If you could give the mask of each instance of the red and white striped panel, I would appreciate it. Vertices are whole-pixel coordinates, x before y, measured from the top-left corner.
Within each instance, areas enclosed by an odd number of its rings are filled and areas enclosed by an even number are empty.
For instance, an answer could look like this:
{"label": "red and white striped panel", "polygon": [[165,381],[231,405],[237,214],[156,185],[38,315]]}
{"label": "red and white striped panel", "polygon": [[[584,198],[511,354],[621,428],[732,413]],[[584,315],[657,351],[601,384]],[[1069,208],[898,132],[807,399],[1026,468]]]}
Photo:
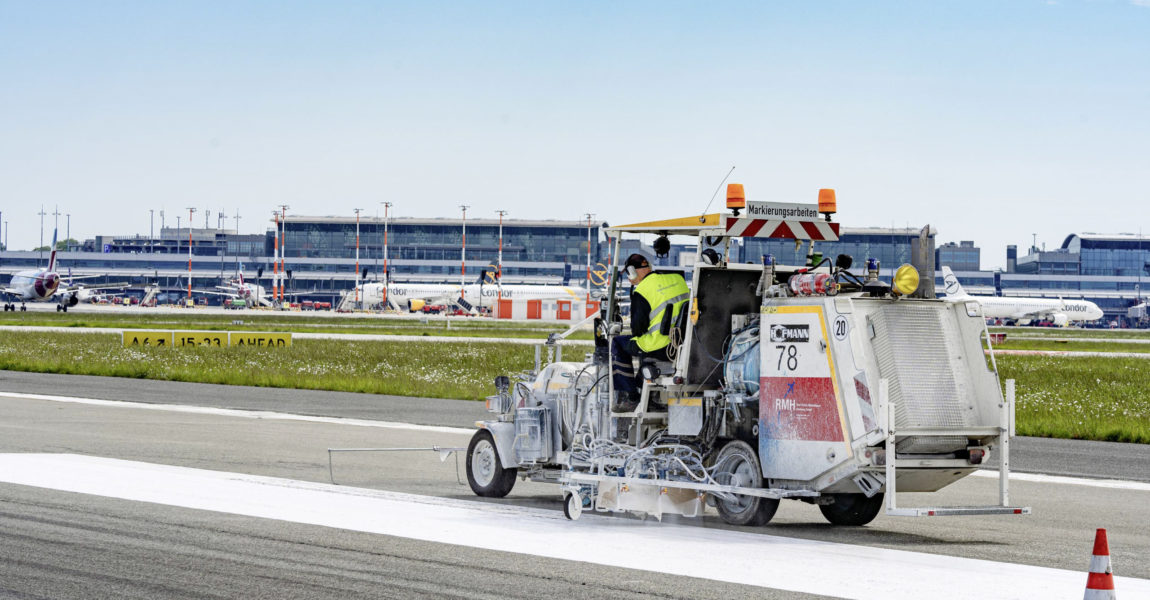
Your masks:
{"label": "red and white striped panel", "polygon": [[726,230],[729,235],[735,237],[756,237],[779,238],[822,241],[838,241],[839,224],[822,221],[795,221],[728,217],[726,221]]}

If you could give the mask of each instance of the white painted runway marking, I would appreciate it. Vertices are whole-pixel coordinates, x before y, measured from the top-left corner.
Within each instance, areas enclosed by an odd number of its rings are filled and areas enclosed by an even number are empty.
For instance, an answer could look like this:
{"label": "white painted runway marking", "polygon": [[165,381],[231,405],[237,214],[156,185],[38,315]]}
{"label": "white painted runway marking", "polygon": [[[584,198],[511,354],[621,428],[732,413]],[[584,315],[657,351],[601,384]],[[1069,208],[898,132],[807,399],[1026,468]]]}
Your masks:
{"label": "white painted runway marking", "polygon": [[[119,408],[150,410],[156,411],[233,417],[249,419],[279,420],[418,431],[464,435],[473,435],[476,429],[347,418],[301,415],[271,411],[246,410],[196,406],[118,401],[64,396],[10,392],[0,392],[0,397],[4,397]],[[1039,483],[1075,485],[1111,489],[1119,489],[1150,492],[1150,483],[1136,481],[1083,478],[1012,472],[1011,481],[1023,481]],[[972,476],[998,479],[998,470],[988,469],[973,472]]]}
{"label": "white painted runway marking", "polygon": [[[991,596],[1003,599],[1074,597],[1084,589],[1085,573],[1074,571],[732,531],[587,516],[577,522],[568,522],[556,511],[430,497],[257,476],[77,455],[43,454],[0,454],[0,482],[344,529],[442,543],[724,581],[755,586],[849,598],[920,599],[962,599]],[[1150,580],[1117,577],[1117,588],[1124,596],[1150,598]]]}
{"label": "white painted runway marking", "polygon": [[118,408],[126,408],[179,413],[224,416],[251,419],[258,419],[296,421],[355,426],[472,435],[476,429],[439,426],[421,425],[407,423],[348,418],[300,415],[270,411],[231,409],[184,405],[143,403],[50,395],[9,392],[0,392],[0,397],[7,397]]}
{"label": "white painted runway marking", "polygon": [[[1032,473],[1022,473],[1011,471],[1010,476],[1010,482],[1024,481],[1028,482],[1083,486],[1112,489],[1118,489],[1140,491],[1150,491],[1150,483],[1123,480],[1082,478]],[[974,471],[971,476],[986,478],[998,479],[998,471],[993,469]]]}

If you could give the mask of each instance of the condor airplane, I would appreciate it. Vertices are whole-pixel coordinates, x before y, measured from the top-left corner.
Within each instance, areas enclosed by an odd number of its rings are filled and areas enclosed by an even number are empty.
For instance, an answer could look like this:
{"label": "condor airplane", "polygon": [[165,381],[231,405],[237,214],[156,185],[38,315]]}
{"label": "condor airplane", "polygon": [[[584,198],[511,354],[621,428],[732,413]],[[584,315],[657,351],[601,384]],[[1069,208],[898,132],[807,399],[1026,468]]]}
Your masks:
{"label": "condor airplane", "polygon": [[944,278],[944,290],[948,301],[977,301],[981,306],[985,317],[1015,320],[1024,325],[1033,320],[1048,319],[1058,326],[1064,326],[1072,322],[1094,321],[1103,317],[1103,312],[1095,303],[1084,300],[1071,300],[1012,297],[972,296],[966,293],[949,267],[942,267]]}

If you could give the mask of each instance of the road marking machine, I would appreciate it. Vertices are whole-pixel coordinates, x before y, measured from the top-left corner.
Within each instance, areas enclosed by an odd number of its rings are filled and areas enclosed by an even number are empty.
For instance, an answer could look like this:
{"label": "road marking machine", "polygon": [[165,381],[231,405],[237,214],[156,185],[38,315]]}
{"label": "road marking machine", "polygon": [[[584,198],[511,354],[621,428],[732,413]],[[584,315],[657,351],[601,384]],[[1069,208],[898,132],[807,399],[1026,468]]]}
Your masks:
{"label": "road marking machine", "polygon": [[[584,362],[541,361],[513,382],[507,375],[496,378],[496,393],[486,399],[493,419],[481,422],[466,451],[466,477],[474,493],[488,498],[508,495],[518,477],[557,484],[563,492],[566,517],[576,520],[585,509],[660,517],[665,514],[700,516],[712,505],[725,522],[740,525],[767,524],[783,498],[817,504],[826,519],[836,525],[866,525],[882,511],[897,516],[1029,514],[1030,508],[1009,505],[1009,443],[1013,433],[1014,385],[1008,380],[1004,397],[992,355],[988,364],[989,335],[978,305],[910,297],[918,286],[918,271],[910,265],[901,266],[888,284],[880,279],[878,261],[868,258],[864,275],[852,274],[852,259],[842,254],[832,263],[814,251],[815,241],[837,241],[840,225],[831,221],[836,206],[833,190],[821,190],[818,205],[745,202],[740,184],[728,186],[728,212],[608,228],[615,259],[602,311],[593,316],[596,349]],[[694,237],[697,243],[688,304],[673,319],[668,308],[658,326],[671,340],[664,357],[637,357],[642,382],[638,406],[619,413],[611,373],[611,346],[623,328],[617,298],[621,236],[629,234]],[[935,492],[979,469],[993,449],[998,453],[1000,482],[997,502],[982,506],[900,508],[895,492]],[[728,260],[734,237],[782,237],[809,244],[804,266],[781,266],[768,256],[759,264],[737,264]]]}

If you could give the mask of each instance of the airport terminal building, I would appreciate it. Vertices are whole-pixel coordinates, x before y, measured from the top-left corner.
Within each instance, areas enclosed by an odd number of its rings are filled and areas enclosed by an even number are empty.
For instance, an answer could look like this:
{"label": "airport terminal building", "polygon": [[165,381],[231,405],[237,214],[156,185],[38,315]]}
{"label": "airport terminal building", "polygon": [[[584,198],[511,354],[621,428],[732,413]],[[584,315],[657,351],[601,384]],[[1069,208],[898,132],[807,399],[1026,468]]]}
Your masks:
{"label": "airport terminal building", "polygon": [[[1150,276],[1150,239],[1135,234],[1069,234],[1060,248],[1048,252],[1034,247],[1023,257],[1008,246],[1007,271],[979,270],[980,250],[969,241],[936,245],[937,231],[917,228],[843,228],[840,242],[819,242],[814,249],[833,260],[838,253],[852,255],[857,270],[868,256],[880,259],[884,274],[906,262],[933,262],[936,269],[950,265],[970,294],[1089,299],[1103,308],[1109,321],[1121,316],[1143,293]],[[354,287],[357,276],[378,279],[383,273],[385,228],[387,237],[387,264],[394,282],[456,282],[462,279],[464,220],[455,218],[383,218],[361,216],[358,225],[358,274],[356,270],[356,217],[287,216],[283,248],[291,289],[324,298],[337,298],[340,292]],[[578,283],[585,275],[587,262],[607,264],[609,249],[601,222],[504,219],[502,226],[504,283],[562,283],[566,277]],[[186,289],[188,276],[188,228],[162,228],[159,235],[97,236],[59,254],[61,273],[106,275],[105,281],[125,281],[137,286],[152,282],[173,291]],[[245,276],[269,286],[276,237],[271,227],[263,234],[242,234],[228,229],[192,228],[192,288],[209,289],[243,269]],[[501,223],[493,218],[466,220],[466,280],[477,281],[482,271],[498,262]],[[800,264],[805,260],[807,245],[797,248],[793,240],[737,239],[730,252],[734,261],[760,263],[765,254],[784,264]],[[13,251],[0,253],[0,277],[47,264],[46,252]],[[657,266],[689,269],[694,259],[694,248],[675,244],[667,257],[654,259]],[[654,256],[648,240],[627,240],[622,253],[638,251]],[[936,289],[941,290],[941,274],[936,272]]]}

